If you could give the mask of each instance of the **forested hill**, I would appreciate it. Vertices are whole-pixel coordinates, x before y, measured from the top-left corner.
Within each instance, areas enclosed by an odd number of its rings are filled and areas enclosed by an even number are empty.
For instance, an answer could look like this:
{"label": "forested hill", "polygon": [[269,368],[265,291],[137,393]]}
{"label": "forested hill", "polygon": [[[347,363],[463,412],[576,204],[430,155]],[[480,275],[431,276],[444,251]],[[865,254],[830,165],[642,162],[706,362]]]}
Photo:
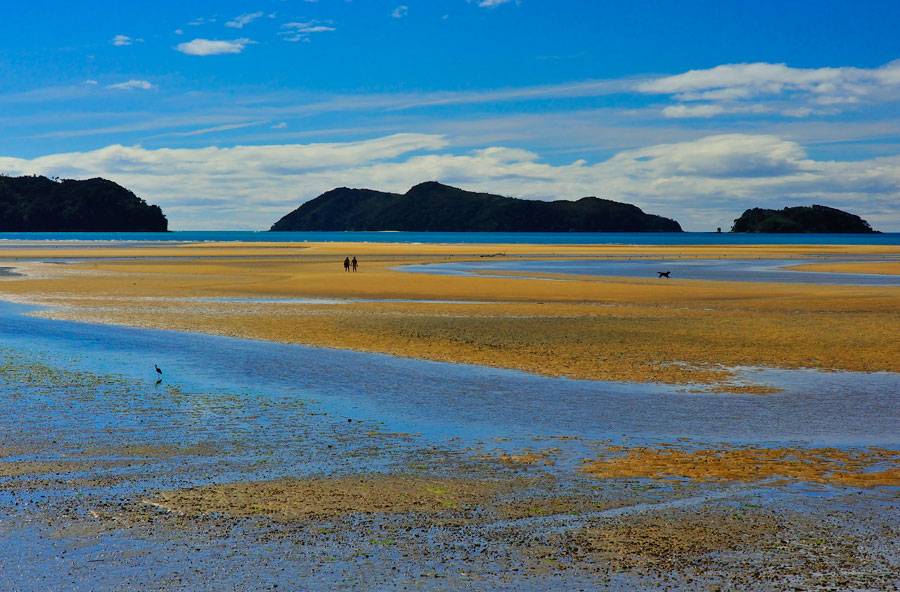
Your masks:
{"label": "forested hill", "polygon": [[390,193],[364,189],[337,188],[323,194],[284,216],[270,228],[274,231],[391,231],[485,232],[682,232],[681,226],[676,221],[656,215],[646,214],[636,206],[594,197],[585,197],[575,201],[562,200],[550,202],[520,199],[467,191],[435,182],[426,182],[413,187],[404,194]]}
{"label": "forested hill", "polygon": [[55,181],[42,176],[8,177],[0,175],[0,231],[11,232],[120,232],[137,231],[160,232],[167,230],[167,220],[159,206],[148,204],[130,191],[111,181],[101,178]]}
{"label": "forested hill", "polygon": [[877,233],[867,222],[858,216],[838,209],[820,205],[787,207],[780,210],[756,208],[746,210],[734,223],[731,232],[782,233]]}

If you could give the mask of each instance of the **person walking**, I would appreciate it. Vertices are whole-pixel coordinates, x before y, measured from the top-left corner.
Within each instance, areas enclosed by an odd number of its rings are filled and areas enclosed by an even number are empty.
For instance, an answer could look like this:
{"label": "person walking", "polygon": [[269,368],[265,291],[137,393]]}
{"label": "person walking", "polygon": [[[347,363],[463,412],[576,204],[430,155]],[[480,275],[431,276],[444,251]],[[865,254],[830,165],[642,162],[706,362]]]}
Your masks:
{"label": "person walking", "polygon": [[350,261],[349,257],[345,257],[343,264],[346,273],[350,271]]}
{"label": "person walking", "polygon": [[353,273],[354,272],[356,272],[358,267],[358,263],[356,258],[355,255],[352,259],[351,264]]}

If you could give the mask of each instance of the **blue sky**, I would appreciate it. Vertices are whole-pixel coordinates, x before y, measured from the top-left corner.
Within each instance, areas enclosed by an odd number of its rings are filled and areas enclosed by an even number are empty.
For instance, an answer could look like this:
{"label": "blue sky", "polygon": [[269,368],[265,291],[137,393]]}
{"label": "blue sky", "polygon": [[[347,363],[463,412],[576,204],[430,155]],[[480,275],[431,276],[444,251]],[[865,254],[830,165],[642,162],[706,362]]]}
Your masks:
{"label": "blue sky", "polygon": [[893,2],[601,2],[514,0],[349,1],[343,0],[230,0],[139,3],[46,0],[17,4],[0,21],[0,173],[112,178],[166,211],[172,229],[263,229],[301,203],[337,185],[401,191],[423,180],[437,180],[469,189],[537,199],[571,199],[591,195],[624,201],[679,220],[688,231],[726,228],[748,206],[778,207],[818,203],[851,210],[884,231],[900,231],[900,5]]}

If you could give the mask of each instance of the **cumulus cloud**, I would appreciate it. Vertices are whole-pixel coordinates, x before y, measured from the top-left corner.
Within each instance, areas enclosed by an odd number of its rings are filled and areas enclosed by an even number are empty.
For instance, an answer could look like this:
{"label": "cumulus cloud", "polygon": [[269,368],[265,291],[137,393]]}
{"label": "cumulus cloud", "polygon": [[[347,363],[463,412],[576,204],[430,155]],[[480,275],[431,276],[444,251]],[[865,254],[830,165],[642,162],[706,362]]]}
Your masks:
{"label": "cumulus cloud", "polygon": [[277,34],[283,36],[285,41],[297,42],[298,41],[308,41],[310,34],[335,31],[335,28],[327,25],[320,24],[316,21],[308,22],[291,22],[283,24],[282,28],[286,30]]}
{"label": "cumulus cloud", "polygon": [[402,5],[398,6],[392,11],[391,16],[394,18],[401,18],[405,17],[408,13],[408,6]]}
{"label": "cumulus cloud", "polygon": [[199,38],[188,42],[182,43],[176,46],[176,50],[188,55],[203,56],[227,54],[240,54],[246,46],[255,42],[247,38],[243,38],[232,40],[211,40]]}
{"label": "cumulus cloud", "polygon": [[128,81],[120,83],[108,85],[106,88],[110,89],[125,90],[149,90],[155,87],[151,83],[145,80],[135,80],[133,79]]}
{"label": "cumulus cloud", "polygon": [[232,20],[225,23],[226,27],[236,28],[240,29],[244,26],[263,16],[263,12],[259,11],[259,12],[243,14],[236,17]]}
{"label": "cumulus cloud", "polygon": [[401,192],[424,180],[437,180],[475,190],[534,199],[572,199],[592,195],[633,203],[648,211],[676,218],[688,229],[702,230],[726,227],[748,206],[782,207],[786,205],[819,203],[852,210],[879,227],[879,220],[896,225],[881,230],[895,230],[900,214],[900,156],[853,161],[821,161],[810,158],[800,144],[774,135],[725,134],[619,152],[607,160],[591,164],[579,159],[563,165],[547,164],[533,151],[497,146],[456,153],[444,136],[427,134],[398,134],[357,142],[148,150],[138,146],[110,146],[96,151],[51,155],[29,160],[0,157],[0,172],[7,174],[35,174],[80,178],[103,176],[115,180],[166,211],[174,229],[265,228],[297,205],[337,186],[363,187]]}

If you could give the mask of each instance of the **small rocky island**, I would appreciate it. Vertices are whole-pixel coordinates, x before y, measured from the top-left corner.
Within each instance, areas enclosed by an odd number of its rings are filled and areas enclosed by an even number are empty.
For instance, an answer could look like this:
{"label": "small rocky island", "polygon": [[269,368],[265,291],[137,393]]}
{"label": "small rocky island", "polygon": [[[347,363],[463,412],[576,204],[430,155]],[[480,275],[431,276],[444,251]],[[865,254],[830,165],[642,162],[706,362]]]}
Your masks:
{"label": "small rocky island", "polygon": [[637,206],[593,197],[585,197],[575,201],[560,200],[551,202],[512,198],[493,194],[472,192],[435,182],[425,182],[413,187],[404,194],[383,192],[366,189],[337,188],[318,196],[283,217],[271,227],[271,231],[424,231],[447,232],[682,232],[679,222],[656,215],[646,214]]}
{"label": "small rocky island", "polygon": [[0,175],[0,232],[167,232],[167,220],[159,206],[150,205],[130,191],[112,181],[101,178],[82,180],[55,180],[40,176],[9,177]]}
{"label": "small rocky island", "polygon": [[867,222],[858,216],[838,209],[820,205],[787,207],[780,210],[757,208],[747,209],[735,222],[730,232],[762,233],[878,233]]}

